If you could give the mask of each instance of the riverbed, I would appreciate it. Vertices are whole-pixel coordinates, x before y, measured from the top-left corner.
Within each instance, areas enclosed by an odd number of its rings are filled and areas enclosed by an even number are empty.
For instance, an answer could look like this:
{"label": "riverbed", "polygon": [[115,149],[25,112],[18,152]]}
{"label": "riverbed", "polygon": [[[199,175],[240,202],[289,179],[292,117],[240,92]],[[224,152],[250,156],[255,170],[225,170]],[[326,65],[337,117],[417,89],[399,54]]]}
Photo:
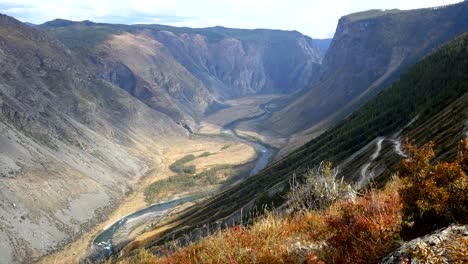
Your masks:
{"label": "riverbed", "polygon": [[[189,196],[175,199],[165,202],[151,205],[128,215],[115,222],[115,223],[107,227],[95,238],[91,247],[89,257],[94,263],[107,258],[116,253],[115,244],[113,242],[113,238],[118,232],[127,234],[132,231],[132,227],[137,224],[141,224],[145,221],[150,221],[155,222],[162,218],[166,215],[174,208],[185,203],[193,201],[195,197]],[[257,116],[239,119],[228,124],[222,129],[221,134],[224,136],[230,137],[249,144],[255,148],[257,155],[253,168],[249,172],[249,177],[256,174],[267,166],[273,154],[274,150],[270,147],[252,139],[246,137],[242,137],[236,134],[234,130],[237,125],[242,122],[260,118],[270,113],[265,107],[261,107],[265,110],[265,112]]]}

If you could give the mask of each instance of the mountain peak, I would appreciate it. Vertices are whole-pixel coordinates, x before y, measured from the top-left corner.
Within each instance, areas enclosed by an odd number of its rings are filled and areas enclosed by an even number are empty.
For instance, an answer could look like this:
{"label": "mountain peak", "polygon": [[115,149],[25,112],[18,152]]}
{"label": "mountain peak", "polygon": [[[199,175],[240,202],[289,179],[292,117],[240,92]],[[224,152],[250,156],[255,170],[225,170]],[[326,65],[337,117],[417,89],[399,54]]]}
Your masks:
{"label": "mountain peak", "polygon": [[0,25],[3,26],[14,25],[19,26],[23,25],[23,23],[16,19],[12,17],[5,14],[0,13]]}
{"label": "mountain peak", "polygon": [[91,26],[96,24],[96,23],[89,20],[84,20],[80,22],[78,21],[73,21],[64,19],[60,19],[58,18],[41,24],[41,26],[52,27],[66,27],[76,25],[78,24],[86,26]]}
{"label": "mountain peak", "polygon": [[76,22],[70,20],[60,19],[56,19],[49,21],[42,24],[41,25],[41,26],[56,27],[61,27],[70,26],[76,23]]}

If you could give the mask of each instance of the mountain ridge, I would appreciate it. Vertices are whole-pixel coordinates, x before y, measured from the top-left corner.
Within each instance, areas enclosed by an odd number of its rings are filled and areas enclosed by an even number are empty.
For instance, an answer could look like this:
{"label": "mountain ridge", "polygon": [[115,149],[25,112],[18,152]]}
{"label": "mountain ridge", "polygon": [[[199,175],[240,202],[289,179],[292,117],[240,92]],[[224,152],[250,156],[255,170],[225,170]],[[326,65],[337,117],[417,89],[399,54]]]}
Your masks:
{"label": "mountain ridge", "polygon": [[[275,134],[283,136],[292,135],[299,135],[309,139],[319,134],[354,110],[393,82],[411,65],[428,54],[435,48],[468,30],[468,23],[464,16],[468,11],[468,1],[459,3],[439,8],[432,8],[385,12],[375,17],[371,16],[353,20],[353,14],[343,17],[339,20],[337,30],[322,64],[320,71],[312,82],[311,88],[304,90],[281,104],[282,108],[268,118],[264,120],[264,124],[257,125],[256,130],[269,130]],[[295,120],[291,125],[284,120]]]}
{"label": "mountain ridge", "polygon": [[[103,76],[118,75],[120,70],[112,67],[119,67],[127,72],[119,79],[131,78],[145,81],[136,83],[132,90],[141,92],[132,94],[150,106],[171,116],[175,121],[189,126],[194,129],[204,113],[211,112],[222,106],[224,100],[249,95],[263,93],[289,93],[306,88],[320,65],[324,51],[328,48],[326,43],[319,48],[312,39],[295,31],[267,30],[263,29],[249,30],[215,27],[198,29],[182,28],[160,25],[118,25],[60,20],[55,20],[39,26],[60,40],[73,50],[87,58],[87,63]],[[126,49],[126,57],[134,59],[133,63],[122,57],[117,57],[114,48],[119,49],[119,42],[109,43],[120,36],[124,36],[143,46],[154,49],[154,55],[142,54],[139,49]],[[146,64],[146,68],[152,67],[151,79],[143,77],[144,73],[134,64]],[[172,65],[172,69],[158,70],[154,65]],[[102,46],[107,46],[107,50],[102,50]]]}

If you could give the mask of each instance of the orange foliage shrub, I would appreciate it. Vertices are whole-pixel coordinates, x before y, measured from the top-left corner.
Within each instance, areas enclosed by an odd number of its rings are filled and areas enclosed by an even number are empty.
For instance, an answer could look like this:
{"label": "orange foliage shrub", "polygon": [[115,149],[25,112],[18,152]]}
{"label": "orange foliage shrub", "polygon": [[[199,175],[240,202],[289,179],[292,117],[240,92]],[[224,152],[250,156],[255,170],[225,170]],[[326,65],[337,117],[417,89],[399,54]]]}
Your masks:
{"label": "orange foliage shrub", "polygon": [[355,203],[347,202],[338,203],[334,211],[326,217],[328,226],[326,231],[331,234],[326,241],[327,248],[325,249],[323,258],[329,263],[377,263],[384,256],[396,247],[395,240],[398,237],[401,225],[401,205],[397,191],[396,183],[392,182],[383,192],[372,192],[364,196],[357,199]]}
{"label": "orange foliage shrub", "polygon": [[418,148],[411,144],[407,143],[405,147],[410,157],[402,162],[398,171],[399,176],[402,180],[402,187],[399,192],[403,205],[403,211],[404,229],[403,236],[408,239],[423,235],[454,222],[461,223],[467,223],[468,189],[468,178],[467,174],[468,162],[468,139],[460,141],[459,148],[459,152],[456,160],[450,163],[445,162],[432,165],[431,160],[434,156],[432,141],[420,148]]}

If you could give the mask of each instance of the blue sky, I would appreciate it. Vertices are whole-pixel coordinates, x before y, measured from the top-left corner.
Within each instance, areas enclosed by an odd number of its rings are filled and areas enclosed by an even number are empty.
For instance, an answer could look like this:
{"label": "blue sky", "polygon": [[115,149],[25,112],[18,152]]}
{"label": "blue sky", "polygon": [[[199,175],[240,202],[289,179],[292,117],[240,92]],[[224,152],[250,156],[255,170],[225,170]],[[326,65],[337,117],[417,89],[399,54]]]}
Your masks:
{"label": "blue sky", "polygon": [[177,26],[200,27],[206,27],[219,25],[227,27],[244,28],[269,28],[274,29],[297,30],[314,38],[327,38],[333,36],[338,20],[341,16],[351,13],[371,9],[390,9],[394,8],[407,9],[445,5],[460,2],[460,0],[394,0],[390,1],[372,0],[151,0],[137,0],[131,1],[113,0],[0,0],[0,12],[14,17],[22,21],[39,24],[57,18],[81,21],[88,20],[99,22],[132,24],[139,23],[164,24]]}

